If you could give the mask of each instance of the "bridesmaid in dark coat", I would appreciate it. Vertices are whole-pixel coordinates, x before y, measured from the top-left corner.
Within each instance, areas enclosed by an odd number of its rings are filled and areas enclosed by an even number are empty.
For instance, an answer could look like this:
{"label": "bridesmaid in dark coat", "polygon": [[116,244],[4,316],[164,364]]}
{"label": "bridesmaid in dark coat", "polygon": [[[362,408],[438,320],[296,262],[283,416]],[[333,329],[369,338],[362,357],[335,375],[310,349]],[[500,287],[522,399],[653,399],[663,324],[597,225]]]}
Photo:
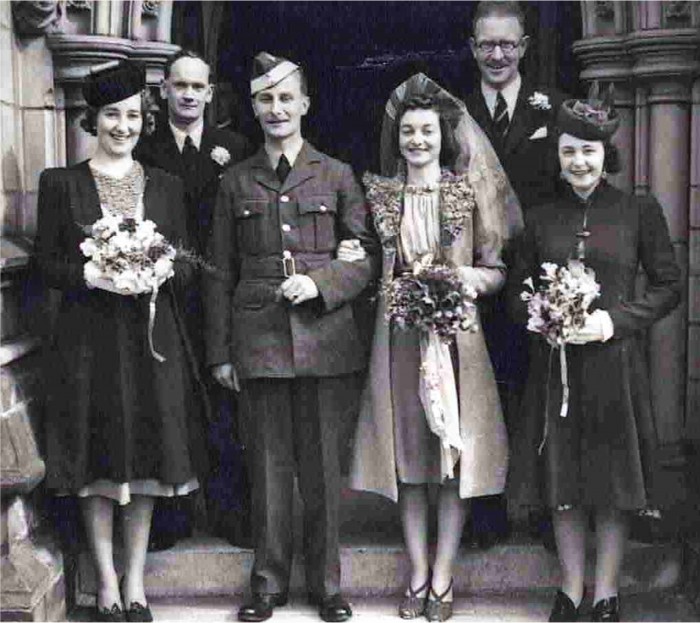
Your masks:
{"label": "bridesmaid in dark coat", "polygon": [[[622,192],[605,181],[606,174],[618,171],[617,153],[610,140],[620,121],[610,102],[599,100],[594,90],[588,100],[564,102],[558,114],[558,150],[564,189],[557,201],[535,208],[526,215],[526,228],[516,263],[510,274],[511,304],[522,322],[527,322],[527,304],[519,299],[525,277],[533,276],[536,285],[543,261],[563,265],[570,259],[580,259],[594,271],[602,292],[584,326],[566,348],[570,394],[568,415],[561,417],[562,387],[559,357],[539,334],[531,339],[531,368],[516,439],[527,444],[514,449],[514,465],[510,485],[521,502],[536,503],[542,483],[547,505],[553,510],[555,535],[563,576],[550,621],[576,621],[584,592],[585,544],[588,511],[595,512],[597,553],[593,621],[619,620],[618,579],[627,537],[627,514],[653,506],[656,436],[651,409],[648,375],[640,339],[651,325],[669,313],[679,302],[681,280],[663,211],[654,196],[638,197]],[[643,293],[635,295],[635,278],[640,264],[648,280]]]}
{"label": "bridesmaid in dark coat", "polygon": [[[97,620],[152,620],[144,592],[144,569],[154,496],[184,495],[198,487],[196,459],[203,456],[194,368],[188,356],[190,349],[177,308],[176,291],[188,280],[189,268],[175,261],[175,276],[159,287],[153,336],[154,349],[166,358],[160,363],[152,355],[148,342],[150,292],[133,293],[84,274],[85,258],[78,247],[86,236],[82,228],[108,214],[152,220],[171,244],[188,244],[181,181],[157,169],[144,169],[131,155],[143,129],[147,112],[144,71],[140,65],[124,62],[90,74],[83,91],[89,107],[82,127],[97,136],[97,148],[91,160],[66,169],[44,170],[40,180],[35,254],[38,271],[45,285],[60,292],[58,319],[48,355],[47,464],[47,486],[59,493],[79,496],[89,544],[98,575]],[[121,594],[112,554],[113,509],[121,506],[125,556]]]}

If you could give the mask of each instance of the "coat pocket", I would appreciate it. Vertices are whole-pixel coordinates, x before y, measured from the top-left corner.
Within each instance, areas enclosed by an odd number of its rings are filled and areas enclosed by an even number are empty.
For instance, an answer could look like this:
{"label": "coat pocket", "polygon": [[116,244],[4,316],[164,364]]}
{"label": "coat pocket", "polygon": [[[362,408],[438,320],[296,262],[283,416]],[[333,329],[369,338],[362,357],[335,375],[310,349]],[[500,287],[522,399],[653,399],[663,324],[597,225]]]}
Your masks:
{"label": "coat pocket", "polygon": [[298,208],[302,243],[305,249],[320,251],[334,251],[337,245],[337,240],[335,228],[337,209],[337,201],[335,195],[320,195],[299,199]]}
{"label": "coat pocket", "polygon": [[256,255],[264,252],[267,247],[265,221],[268,202],[260,200],[243,200],[236,203],[234,209],[234,214],[236,225],[237,246],[246,254],[251,254]]}

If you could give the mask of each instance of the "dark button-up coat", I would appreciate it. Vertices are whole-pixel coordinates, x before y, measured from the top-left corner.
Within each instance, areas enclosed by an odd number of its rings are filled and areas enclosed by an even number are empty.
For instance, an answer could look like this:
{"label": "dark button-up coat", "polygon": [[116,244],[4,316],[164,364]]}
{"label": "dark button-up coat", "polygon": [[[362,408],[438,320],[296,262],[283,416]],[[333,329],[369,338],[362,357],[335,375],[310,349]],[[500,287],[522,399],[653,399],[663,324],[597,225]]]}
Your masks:
{"label": "dark button-up coat", "polygon": [[[172,484],[188,481],[206,458],[200,416],[204,401],[191,348],[179,310],[177,295],[192,275],[191,267],[181,262],[175,262],[175,276],[162,285],[158,292],[153,338],[154,348],[167,359],[158,363],[148,350],[149,294],[126,296],[87,287],[82,273],[86,260],[78,247],[86,236],[82,226],[88,226],[102,217],[97,189],[87,162],[65,169],[46,169],[40,179],[38,205],[38,229],[35,243],[34,268],[45,286],[58,291],[58,308],[54,331],[46,350],[45,382],[47,389],[46,429],[47,485],[52,488],[75,489],[104,477],[123,483],[134,479],[153,478]],[[145,168],[146,182],[143,198],[145,218],[154,221],[158,229],[172,244],[188,246],[181,181],[161,170]]]}
{"label": "dark button-up coat", "polygon": [[[366,364],[366,354],[359,339],[350,302],[367,286],[374,273],[374,242],[367,225],[367,212],[363,194],[349,166],[320,152],[305,143],[284,183],[280,183],[264,150],[228,171],[223,177],[215,209],[210,259],[220,272],[206,280],[205,297],[207,360],[210,365],[232,362],[241,378],[316,376],[334,376],[361,370]],[[294,307],[278,293],[279,285],[294,271],[312,278],[320,292],[317,298]],[[358,238],[369,253],[364,261],[344,262],[335,258],[340,240]]]}
{"label": "dark button-up coat", "polygon": [[[631,509],[641,508],[655,500],[656,436],[651,409],[651,402],[643,342],[644,330],[670,312],[679,301],[681,287],[680,274],[661,207],[653,197],[634,197],[602,182],[586,203],[568,189],[555,203],[539,206],[526,215],[526,230],[517,255],[517,262],[508,276],[511,306],[520,322],[527,323],[527,304],[519,299],[523,279],[532,275],[536,285],[543,261],[562,265],[577,254],[578,232],[582,230],[586,211],[585,264],[594,270],[602,292],[592,307],[608,311],[612,320],[615,334],[609,341],[566,346],[570,392],[568,416],[560,417],[562,386],[558,351],[551,357],[551,349],[539,335],[531,339],[531,367],[522,409],[513,438],[516,444],[513,454],[515,467],[509,484],[518,500],[531,505],[539,498],[538,482],[542,483],[537,467],[537,449],[545,438],[543,454],[549,505],[582,504]],[[638,294],[634,285],[640,265],[647,277],[646,287]]]}

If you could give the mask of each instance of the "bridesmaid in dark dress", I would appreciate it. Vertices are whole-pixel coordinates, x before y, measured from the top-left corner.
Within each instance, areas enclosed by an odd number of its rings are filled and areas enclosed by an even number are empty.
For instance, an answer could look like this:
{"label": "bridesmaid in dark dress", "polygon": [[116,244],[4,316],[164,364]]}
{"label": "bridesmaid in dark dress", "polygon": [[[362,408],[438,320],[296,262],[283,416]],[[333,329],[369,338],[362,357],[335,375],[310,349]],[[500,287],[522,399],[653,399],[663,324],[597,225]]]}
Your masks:
{"label": "bridesmaid in dark dress", "polygon": [[[539,334],[531,340],[531,368],[516,440],[525,444],[514,448],[510,486],[519,502],[534,504],[543,497],[553,512],[556,543],[563,576],[561,590],[557,593],[550,621],[576,621],[584,593],[585,541],[588,513],[594,511],[596,534],[596,558],[593,621],[619,621],[618,580],[626,542],[628,514],[653,506],[656,436],[651,409],[648,377],[641,340],[644,331],[678,305],[681,287],[680,276],[663,211],[654,196],[638,197],[621,191],[606,182],[606,174],[619,170],[616,148],[609,142],[620,121],[610,102],[598,99],[595,89],[586,100],[564,102],[558,114],[558,150],[564,189],[556,202],[532,209],[526,216],[526,229],[510,279],[509,291],[513,309],[522,322],[527,322],[527,304],[519,299],[525,277],[533,276],[536,285],[543,261],[565,265],[569,259],[580,259],[594,271],[602,292],[584,326],[566,348],[570,394],[568,415],[561,417],[562,389],[559,355],[551,357],[550,347]],[[643,293],[635,294],[635,278],[640,264],[648,279]]]}
{"label": "bridesmaid in dark dress", "polygon": [[[187,354],[190,350],[176,301],[192,270],[175,261],[175,275],[159,287],[152,341],[165,362],[154,359],[148,341],[150,292],[118,289],[111,281],[84,272],[85,260],[78,246],[86,236],[82,227],[108,215],[154,220],[158,230],[173,244],[188,245],[181,180],[155,169],[146,169],[131,154],[146,123],[145,73],[142,66],[124,61],[89,75],[83,89],[89,109],[82,127],[98,138],[92,159],[69,168],[44,170],[39,184],[38,221],[35,255],[38,273],[46,287],[58,290],[60,298],[56,327],[48,350],[46,435],[47,487],[60,495],[77,495],[82,510],[88,542],[97,573],[97,620],[152,621],[144,591],[144,569],[154,496],[184,495],[198,487],[199,458],[204,456],[194,373]],[[120,506],[124,544],[124,576],[120,587],[113,559],[113,512]]]}

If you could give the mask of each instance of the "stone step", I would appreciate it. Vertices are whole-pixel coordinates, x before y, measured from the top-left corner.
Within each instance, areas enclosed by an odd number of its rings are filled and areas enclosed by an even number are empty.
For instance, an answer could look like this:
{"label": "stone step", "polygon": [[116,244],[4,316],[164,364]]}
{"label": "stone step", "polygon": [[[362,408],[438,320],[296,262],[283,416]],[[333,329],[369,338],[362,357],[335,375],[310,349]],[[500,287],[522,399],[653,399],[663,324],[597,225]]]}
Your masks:
{"label": "stone step", "polygon": [[[547,621],[553,597],[552,590],[532,590],[506,593],[458,593],[455,602],[455,621]],[[150,604],[155,621],[194,621],[221,622],[235,620],[237,609],[241,602],[241,597],[209,596],[208,597],[174,598],[161,597],[152,599]],[[672,589],[632,594],[622,593],[622,610],[623,620],[646,622],[657,621],[699,621],[698,613],[684,595]],[[357,597],[352,600],[354,614],[353,621],[381,622],[394,623],[399,620],[396,613],[397,597]],[[293,599],[286,607],[276,609],[272,621],[283,623],[316,623],[320,620],[315,609],[298,599]],[[89,621],[93,615],[91,609],[81,608],[71,612],[70,621]],[[585,602],[584,611],[590,607],[590,602]]]}
{"label": "stone step", "polygon": [[[148,554],[146,574],[146,590],[149,597],[195,597],[221,595],[241,595],[246,593],[253,556],[251,551],[233,546],[222,539],[206,535],[183,540],[170,550]],[[454,585],[459,593],[492,591],[501,592],[551,588],[559,584],[559,566],[556,556],[531,539],[516,535],[507,542],[485,551],[463,548],[458,559]],[[407,577],[408,563],[403,545],[370,543],[366,536],[346,540],[341,552],[343,592],[354,597],[395,595],[403,589]],[[647,544],[630,542],[621,579],[621,589],[628,593],[638,593],[675,587],[681,579],[682,547],[675,544]],[[95,575],[87,553],[82,553],[78,567],[76,604],[83,605],[94,603]],[[291,594],[303,594],[303,566],[298,555],[292,570]],[[592,584],[592,563],[588,582]],[[594,560],[592,551],[588,561]]]}

